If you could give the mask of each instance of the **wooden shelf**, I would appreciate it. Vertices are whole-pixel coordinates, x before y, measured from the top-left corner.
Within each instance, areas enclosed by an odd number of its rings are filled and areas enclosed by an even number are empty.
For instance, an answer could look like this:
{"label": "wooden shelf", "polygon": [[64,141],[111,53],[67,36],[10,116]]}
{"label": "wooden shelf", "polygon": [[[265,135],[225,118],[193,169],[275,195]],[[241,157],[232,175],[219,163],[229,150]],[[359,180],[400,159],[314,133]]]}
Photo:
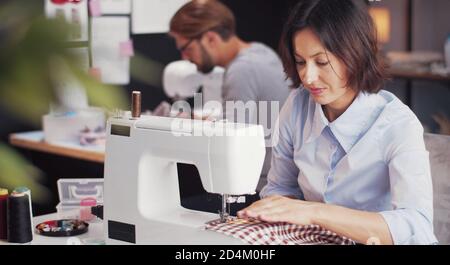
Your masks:
{"label": "wooden shelf", "polygon": [[423,72],[394,68],[388,68],[388,75],[390,78],[405,79],[406,81],[406,88],[405,103],[413,110],[412,101],[412,80],[420,80],[434,82],[438,82],[442,83],[446,88],[450,87],[450,75],[440,75],[429,72]]}
{"label": "wooden shelf", "polygon": [[50,144],[45,142],[42,131],[34,131],[36,132],[15,133],[10,135],[9,140],[11,145],[27,149],[49,153],[73,158],[95,162],[102,163],[104,162],[104,147],[85,147],[74,143],[60,144]]}
{"label": "wooden shelf", "polygon": [[388,72],[390,76],[390,77],[394,78],[413,79],[423,80],[434,81],[450,82],[450,75],[445,75],[447,76],[435,74],[428,72],[423,72],[411,71],[399,69],[389,69]]}

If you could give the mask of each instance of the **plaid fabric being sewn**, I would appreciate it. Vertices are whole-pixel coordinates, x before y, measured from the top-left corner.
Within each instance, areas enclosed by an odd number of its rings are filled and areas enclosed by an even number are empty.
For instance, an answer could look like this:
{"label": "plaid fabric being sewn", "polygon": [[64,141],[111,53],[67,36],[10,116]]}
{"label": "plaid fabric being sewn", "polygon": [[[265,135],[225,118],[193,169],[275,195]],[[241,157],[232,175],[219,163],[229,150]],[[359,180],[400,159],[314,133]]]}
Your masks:
{"label": "plaid fabric being sewn", "polygon": [[346,237],[340,236],[333,232],[325,229],[317,225],[307,225],[301,226],[284,222],[272,223],[264,222],[256,220],[247,220],[238,218],[234,218],[225,223],[221,223],[220,220],[214,220],[206,224],[205,229],[214,231],[243,240],[245,242],[254,245],[300,245],[325,244],[348,245],[354,245],[356,242]]}

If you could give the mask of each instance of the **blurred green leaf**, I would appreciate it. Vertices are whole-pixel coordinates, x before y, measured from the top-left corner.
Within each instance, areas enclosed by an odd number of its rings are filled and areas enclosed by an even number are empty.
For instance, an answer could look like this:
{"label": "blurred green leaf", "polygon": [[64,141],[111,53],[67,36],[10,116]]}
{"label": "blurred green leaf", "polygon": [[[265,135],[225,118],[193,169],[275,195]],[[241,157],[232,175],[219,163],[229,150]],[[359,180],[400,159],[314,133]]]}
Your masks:
{"label": "blurred green leaf", "polygon": [[32,200],[35,202],[42,203],[46,201],[50,198],[50,193],[48,189],[38,183],[41,176],[39,170],[33,167],[16,152],[0,142],[0,187],[9,189],[10,193],[15,188],[19,186],[26,186],[32,191]]}
{"label": "blurred green leaf", "polygon": [[143,55],[137,52],[136,52],[130,63],[130,73],[132,77],[146,84],[151,85],[155,87],[159,87],[161,83],[161,78],[163,73],[164,67],[161,63],[151,60],[147,58]]}
{"label": "blurred green leaf", "polygon": [[74,62],[69,62],[70,69],[72,70],[72,73],[83,86],[90,89],[86,89],[90,105],[104,108],[110,110],[117,109],[126,109],[128,104],[125,91],[121,87],[109,85],[101,83],[91,76],[87,74],[78,68]]}
{"label": "blurred green leaf", "polygon": [[[76,60],[69,55],[68,46],[65,36],[71,30],[69,25],[62,21],[51,20],[44,17],[42,1],[14,0],[0,3],[0,103],[2,108],[15,115],[22,120],[35,126],[39,126],[43,115],[49,112],[50,103],[58,104],[57,88],[52,77],[52,60],[56,57],[60,58],[68,65],[72,75],[85,87],[90,106],[103,107],[110,110],[120,108],[125,110],[128,101],[124,90],[119,87],[102,84],[76,67]],[[0,142],[0,185],[11,189],[17,186],[27,186],[33,191],[33,200],[45,200],[48,192],[37,181],[40,174],[38,170],[30,165],[19,154]]]}

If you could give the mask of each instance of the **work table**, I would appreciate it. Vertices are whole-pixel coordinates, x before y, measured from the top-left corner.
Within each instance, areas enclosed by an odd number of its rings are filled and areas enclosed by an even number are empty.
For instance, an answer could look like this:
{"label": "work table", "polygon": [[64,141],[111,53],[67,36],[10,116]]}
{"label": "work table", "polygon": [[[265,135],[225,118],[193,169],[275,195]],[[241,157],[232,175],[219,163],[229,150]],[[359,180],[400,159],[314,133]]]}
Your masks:
{"label": "work table", "polygon": [[[244,244],[243,241],[212,231],[206,231],[199,229],[194,231],[191,229],[184,229],[181,227],[173,230],[173,226],[166,226],[166,224],[154,222],[152,235],[153,242],[149,244],[160,245],[181,245],[185,244],[192,245],[240,245]],[[51,237],[39,235],[33,230],[33,240],[25,245],[78,245],[82,244],[91,245],[97,245],[104,240],[103,227],[103,221],[98,219],[93,222],[89,222],[88,232],[74,237]],[[33,219],[34,226],[45,221],[58,219],[56,213],[49,214],[35,217]],[[5,241],[0,240],[0,245],[5,245],[12,244]],[[189,238],[188,242],[185,241]]]}
{"label": "work table", "polygon": [[15,133],[11,134],[9,139],[11,145],[27,149],[43,152],[79,159],[89,161],[102,163],[104,162],[105,146],[83,146],[78,143],[74,142],[67,142],[55,143],[51,144],[44,141],[44,135],[42,131],[30,131],[32,132]]}

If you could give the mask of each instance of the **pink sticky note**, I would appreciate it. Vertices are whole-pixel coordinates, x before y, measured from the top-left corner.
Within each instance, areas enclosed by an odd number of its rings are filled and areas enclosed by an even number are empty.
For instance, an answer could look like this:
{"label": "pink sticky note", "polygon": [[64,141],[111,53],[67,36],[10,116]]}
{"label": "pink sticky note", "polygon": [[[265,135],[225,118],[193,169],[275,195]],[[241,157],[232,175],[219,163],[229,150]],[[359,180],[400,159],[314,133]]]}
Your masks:
{"label": "pink sticky note", "polygon": [[134,51],[133,44],[132,40],[128,40],[126,41],[120,42],[120,55],[124,57],[129,57],[134,55]]}
{"label": "pink sticky note", "polygon": [[89,3],[89,8],[91,16],[98,17],[96,16],[101,16],[101,11],[100,0],[90,0]]}

